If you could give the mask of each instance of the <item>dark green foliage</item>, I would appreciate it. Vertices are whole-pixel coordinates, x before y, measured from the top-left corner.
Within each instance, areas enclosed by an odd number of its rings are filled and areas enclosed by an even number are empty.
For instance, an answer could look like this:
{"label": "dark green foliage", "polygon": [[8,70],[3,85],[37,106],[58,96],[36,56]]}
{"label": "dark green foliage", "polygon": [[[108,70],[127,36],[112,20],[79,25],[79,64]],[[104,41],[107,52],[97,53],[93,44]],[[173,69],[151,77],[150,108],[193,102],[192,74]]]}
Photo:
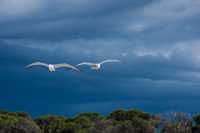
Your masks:
{"label": "dark green foliage", "polygon": [[126,111],[121,109],[119,110],[117,110],[111,113],[108,117],[108,119],[114,119],[112,120],[122,121],[127,120],[127,118]]}
{"label": "dark green foliage", "polygon": [[45,115],[47,116],[38,117],[40,118],[35,119],[36,124],[37,123],[44,133],[59,133],[65,129],[67,119],[63,117],[57,116]]}
{"label": "dark green foliage", "polygon": [[161,116],[161,120],[160,122],[164,125],[161,131],[161,133],[192,133],[192,120],[190,115],[185,113],[180,112],[176,113],[178,112],[173,113],[175,112],[171,113],[165,114]]}
{"label": "dark green foliage", "polygon": [[2,114],[12,116],[21,117],[25,118],[30,119],[30,116],[25,112],[11,112],[3,110],[0,110],[0,114],[4,115]]}
{"label": "dark green foliage", "polygon": [[198,114],[193,117],[193,118],[196,124],[199,125],[200,125],[200,114]]}
{"label": "dark green foliage", "polygon": [[150,120],[151,116],[149,114],[136,109],[126,111],[121,109],[122,110],[118,110],[111,113],[108,117],[108,118],[119,121],[130,120],[132,120],[137,117],[145,120]]}
{"label": "dark green foliage", "polygon": [[107,120],[105,120],[97,121],[94,125],[91,131],[91,133],[105,133],[127,133],[153,133],[154,131],[153,120],[151,119],[151,115],[149,115],[149,114],[136,109],[130,110],[121,110],[123,109],[112,112],[107,118]]}
{"label": "dark green foliage", "polygon": [[200,133],[200,114],[195,115],[192,120],[191,115],[184,113],[167,113],[160,115],[151,115],[145,112],[136,109],[128,110],[124,110],[120,109],[122,110],[117,110],[109,114],[108,117],[103,117],[96,113],[81,113],[76,116],[72,118],[68,118],[63,116],[59,116],[47,115],[39,117],[34,120],[32,120],[30,116],[26,113],[22,112],[16,112],[0,111],[0,133]]}
{"label": "dark green foliage", "polygon": [[89,117],[86,116],[88,115],[80,115],[72,119],[68,119],[64,117],[58,116],[46,115],[48,116],[43,116],[36,119],[35,120],[35,121],[40,127],[44,133],[77,133],[81,132],[83,133],[87,131],[90,127],[92,123],[92,122]]}
{"label": "dark green foliage", "polygon": [[111,131],[110,130],[113,126],[113,121],[112,120],[102,119],[103,120],[98,120],[94,122],[92,127],[90,128],[89,133],[110,133],[107,131]]}
{"label": "dark green foliage", "polygon": [[18,112],[14,113],[5,111],[0,111],[0,133],[42,133],[42,132],[38,126],[37,126],[35,122],[31,120],[31,119],[27,114],[22,112]]}
{"label": "dark green foliage", "polygon": [[192,131],[193,129],[193,133],[200,133],[200,113],[198,114],[197,114],[193,117],[194,121],[194,122],[196,126],[194,127],[193,127]]}
{"label": "dark green foliage", "polygon": [[80,126],[74,122],[68,122],[64,124],[66,125],[65,126],[61,132],[57,132],[60,133],[77,133],[79,129],[80,130],[82,130],[78,127]]}
{"label": "dark green foliage", "polygon": [[77,116],[75,118],[81,117],[85,117],[91,121],[94,121],[104,118],[97,113],[93,112],[89,112],[87,113],[81,113]]}
{"label": "dark green foliage", "polygon": [[134,120],[130,121],[131,120],[127,120],[123,122],[117,123],[113,128],[111,133],[122,133],[120,132],[127,133],[154,133],[154,127],[152,126],[144,120],[140,118],[134,118]]}
{"label": "dark green foliage", "polygon": [[79,128],[81,128],[85,129],[90,127],[93,121],[90,120],[90,119],[85,116],[80,116],[82,117],[76,117],[73,121],[81,127]]}

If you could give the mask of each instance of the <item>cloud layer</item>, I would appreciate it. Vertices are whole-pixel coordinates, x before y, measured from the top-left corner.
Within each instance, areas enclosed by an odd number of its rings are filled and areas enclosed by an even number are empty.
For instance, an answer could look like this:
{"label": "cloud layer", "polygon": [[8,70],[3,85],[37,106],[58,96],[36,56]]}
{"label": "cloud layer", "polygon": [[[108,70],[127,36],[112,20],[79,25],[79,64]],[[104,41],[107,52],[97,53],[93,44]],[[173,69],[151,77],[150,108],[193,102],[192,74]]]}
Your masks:
{"label": "cloud layer", "polygon": [[[11,1],[1,0],[0,5],[0,57],[1,61],[0,66],[0,74],[5,76],[0,77],[2,92],[0,96],[5,102],[0,104],[1,107],[17,110],[25,110],[30,111],[35,115],[45,113],[45,109],[48,108],[48,112],[64,114],[73,114],[80,111],[86,111],[87,106],[92,110],[104,113],[119,107],[137,107],[142,108],[148,111],[156,112],[170,110],[182,110],[190,112],[195,112],[199,110],[198,108],[189,107],[189,102],[195,103],[199,103],[198,97],[200,96],[199,86],[200,74],[199,70],[200,66],[200,43],[199,34],[200,10],[199,8],[200,2],[187,0],[147,0],[139,1],[127,0],[123,1],[119,0],[112,0],[108,1],[104,0],[80,0],[76,1],[68,0],[45,0],[41,1],[37,0],[9,0]],[[116,58],[122,61],[121,65],[115,66],[111,64],[105,65],[101,72],[93,72],[88,70],[82,75],[71,72],[50,74],[42,70],[38,70],[28,71],[24,70],[24,65],[36,60],[38,60],[56,63],[65,61],[74,64],[84,61],[93,61],[97,62],[107,58]],[[108,107],[108,109],[101,110],[102,107]],[[40,108],[42,111],[37,110],[32,108]],[[29,106],[30,102],[34,106]]]}

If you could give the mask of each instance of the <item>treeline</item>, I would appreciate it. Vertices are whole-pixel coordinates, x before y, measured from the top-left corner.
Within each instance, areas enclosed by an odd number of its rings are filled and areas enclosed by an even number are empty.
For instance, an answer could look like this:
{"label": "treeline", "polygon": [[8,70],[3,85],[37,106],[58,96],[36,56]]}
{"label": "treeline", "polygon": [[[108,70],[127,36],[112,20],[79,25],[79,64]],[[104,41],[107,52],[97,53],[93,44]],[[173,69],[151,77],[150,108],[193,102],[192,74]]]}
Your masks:
{"label": "treeline", "polygon": [[49,115],[42,116],[34,119],[30,117],[27,113],[21,112],[16,112],[0,111],[0,133],[200,133],[200,114],[192,116],[189,114],[180,112],[172,113],[166,113],[157,115],[153,115],[136,109],[129,110],[117,110],[111,113],[107,116],[102,116],[97,113],[81,113],[74,117],[69,117]]}

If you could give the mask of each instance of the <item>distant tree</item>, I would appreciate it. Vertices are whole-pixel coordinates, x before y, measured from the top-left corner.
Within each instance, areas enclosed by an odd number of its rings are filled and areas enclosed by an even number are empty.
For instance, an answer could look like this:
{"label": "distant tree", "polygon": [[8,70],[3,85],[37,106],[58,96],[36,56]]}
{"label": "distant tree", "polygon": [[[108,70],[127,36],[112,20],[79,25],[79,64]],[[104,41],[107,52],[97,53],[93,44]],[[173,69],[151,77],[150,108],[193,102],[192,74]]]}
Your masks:
{"label": "distant tree", "polygon": [[14,113],[15,112],[0,111],[0,133],[42,133],[42,132],[38,126],[37,126],[35,122],[31,120],[31,119],[27,113],[20,112]]}
{"label": "distant tree", "polygon": [[31,119],[31,118],[28,113],[24,112],[11,112],[4,110],[0,110],[0,114],[8,115],[12,116],[21,117],[29,119]]}
{"label": "distant tree", "polygon": [[17,116],[19,116],[27,119],[31,119],[30,115],[28,113],[24,112],[16,112]]}
{"label": "distant tree", "polygon": [[152,115],[148,113],[135,109],[128,110],[124,110],[120,109],[115,111],[111,113],[106,117],[102,117],[97,113],[81,113],[74,117],[70,118],[65,117],[61,116],[47,115],[39,117],[33,120],[31,118],[27,113],[23,112],[11,112],[3,110],[0,110],[0,133],[200,133],[200,114],[195,115],[192,120],[191,115],[186,113],[178,112],[165,113],[160,115]]}
{"label": "distant tree", "polygon": [[151,115],[148,113],[144,112],[140,110],[134,109],[130,110],[128,110],[127,113],[128,117],[127,115],[128,119],[132,119],[137,117],[145,120],[150,120],[151,119]]}
{"label": "distant tree", "polygon": [[42,116],[36,119],[35,120],[36,124],[37,123],[44,133],[59,133],[63,131],[65,129],[66,125],[67,118],[59,116],[45,115],[47,116]]}
{"label": "distant tree", "polygon": [[146,122],[146,121],[139,118],[134,118],[134,120],[132,121],[128,120],[122,121],[105,120],[97,121],[95,122],[93,127],[91,128],[89,133],[154,133],[154,128]]}
{"label": "distant tree", "polygon": [[167,113],[160,115],[161,119],[161,121],[160,121],[162,126],[161,133],[192,133],[192,119],[190,114],[188,114],[180,112],[170,112],[172,113]]}
{"label": "distant tree", "polygon": [[200,133],[200,114],[197,114],[193,116],[194,124],[194,126],[192,130],[193,130],[193,133]]}
{"label": "distant tree", "polygon": [[[78,127],[80,126],[74,122],[67,122],[65,126],[60,133],[77,133],[79,129],[80,130],[82,130]],[[54,132],[53,131],[53,133],[54,133]]]}
{"label": "distant tree", "polygon": [[91,121],[94,121],[104,118],[97,113],[93,112],[89,112],[87,113],[82,113],[78,114],[75,118],[76,119],[80,117],[85,117]]}
{"label": "distant tree", "polygon": [[[114,128],[116,133],[118,133],[117,131],[118,128],[119,130],[120,131],[124,131],[126,133],[154,133],[154,127],[151,123],[151,121],[148,121],[138,117],[134,117],[132,120],[120,121],[114,122]],[[117,129],[115,129],[116,127]]]}
{"label": "distant tree", "polygon": [[127,111],[120,109],[121,110],[117,110],[111,113],[108,117],[110,119],[116,120],[118,121],[131,120],[137,117],[145,120],[150,120],[151,116],[149,114],[136,109],[129,110]]}
{"label": "distant tree", "polygon": [[196,125],[200,125],[200,114],[197,114],[193,116],[193,118],[195,122]]}
{"label": "distant tree", "polygon": [[101,119],[103,120],[98,120],[94,122],[92,127],[90,128],[88,133],[111,133],[106,130],[110,129],[113,125],[113,121],[111,120]]}
{"label": "distant tree", "polygon": [[117,110],[111,113],[110,114],[108,117],[108,119],[112,119],[118,121],[122,121],[127,120],[127,118],[126,111],[122,109],[118,109],[120,110]]}
{"label": "distant tree", "polygon": [[131,121],[127,120],[126,121],[120,122],[119,122],[111,127],[106,129],[105,132],[106,133],[142,133],[140,132],[139,132],[137,128],[135,127]]}
{"label": "distant tree", "polygon": [[85,129],[90,128],[93,122],[94,121],[91,121],[88,117],[84,116],[78,116],[80,117],[76,117],[73,121],[74,122],[79,126],[79,128]]}

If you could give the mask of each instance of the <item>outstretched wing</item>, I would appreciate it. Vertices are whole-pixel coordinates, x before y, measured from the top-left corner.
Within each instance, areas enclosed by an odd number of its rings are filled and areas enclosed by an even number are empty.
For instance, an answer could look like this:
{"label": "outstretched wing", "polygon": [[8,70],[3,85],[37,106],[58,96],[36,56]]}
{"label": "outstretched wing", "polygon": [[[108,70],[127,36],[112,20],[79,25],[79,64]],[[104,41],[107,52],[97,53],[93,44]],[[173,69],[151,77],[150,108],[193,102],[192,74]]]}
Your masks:
{"label": "outstretched wing", "polygon": [[26,68],[31,68],[29,67],[37,66],[48,67],[48,64],[40,62],[36,62],[32,63],[26,66]]}
{"label": "outstretched wing", "polygon": [[65,67],[63,68],[67,68],[72,69],[76,71],[80,71],[80,70],[72,65],[66,63],[62,63],[60,64],[56,64],[54,65],[55,69]]}
{"label": "outstretched wing", "polygon": [[94,64],[94,63],[87,62],[83,62],[76,65],[77,66],[87,65],[90,66]]}
{"label": "outstretched wing", "polygon": [[105,60],[99,63],[100,64],[102,64],[112,62],[120,62],[120,60],[112,59],[107,59],[109,60]]}

